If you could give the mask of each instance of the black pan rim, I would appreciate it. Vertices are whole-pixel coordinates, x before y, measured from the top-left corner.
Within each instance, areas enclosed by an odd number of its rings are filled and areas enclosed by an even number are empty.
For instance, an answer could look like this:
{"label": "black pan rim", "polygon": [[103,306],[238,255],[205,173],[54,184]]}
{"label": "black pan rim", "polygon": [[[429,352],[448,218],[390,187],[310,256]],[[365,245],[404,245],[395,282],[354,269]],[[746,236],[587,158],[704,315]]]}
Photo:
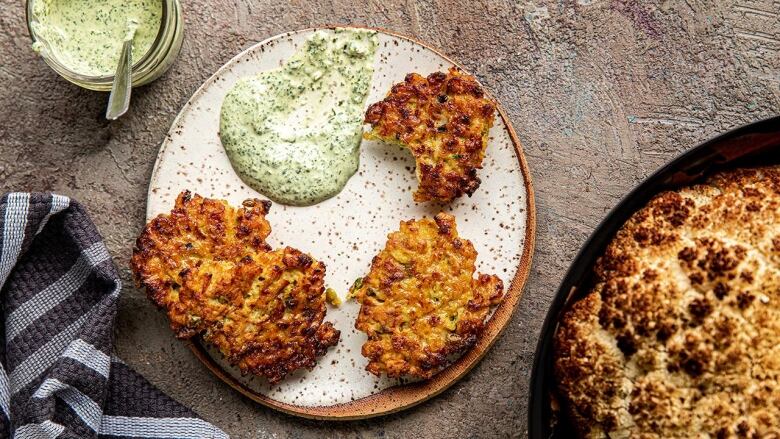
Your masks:
{"label": "black pan rim", "polygon": [[[682,169],[700,169],[700,176],[705,176],[726,165],[724,162],[718,162],[719,157],[713,156],[712,151],[715,145],[726,145],[749,136],[769,133],[775,139],[780,136],[780,116],[775,116],[737,127],[703,142],[685,151],[663,165],[628,192],[607,214],[590,235],[572,261],[553,298],[542,326],[536,346],[530,378],[528,400],[528,438],[545,438],[551,437],[549,410],[548,383],[552,372],[547,366],[550,355],[552,336],[557,328],[557,324],[560,313],[566,306],[572,289],[581,284],[583,279],[588,277],[597,258],[619,227],[654,195],[672,187],[666,182]],[[766,154],[779,154],[779,150]]]}

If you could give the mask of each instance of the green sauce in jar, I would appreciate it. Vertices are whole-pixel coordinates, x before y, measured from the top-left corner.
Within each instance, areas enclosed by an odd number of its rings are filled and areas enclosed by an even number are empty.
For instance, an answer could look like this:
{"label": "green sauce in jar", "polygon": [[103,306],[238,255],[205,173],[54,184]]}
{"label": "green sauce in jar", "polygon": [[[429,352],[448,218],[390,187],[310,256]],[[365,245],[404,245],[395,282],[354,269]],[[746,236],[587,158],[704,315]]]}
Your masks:
{"label": "green sauce in jar", "polygon": [[[50,56],[72,72],[85,76],[112,76],[116,69],[122,44],[127,37],[131,25],[137,27],[133,36],[133,59],[137,60],[143,57],[151,48],[159,32],[162,20],[162,0],[36,0],[33,6],[34,21],[32,25],[39,38],[45,40],[45,46]],[[37,50],[42,50],[44,46],[40,41],[33,46]]]}

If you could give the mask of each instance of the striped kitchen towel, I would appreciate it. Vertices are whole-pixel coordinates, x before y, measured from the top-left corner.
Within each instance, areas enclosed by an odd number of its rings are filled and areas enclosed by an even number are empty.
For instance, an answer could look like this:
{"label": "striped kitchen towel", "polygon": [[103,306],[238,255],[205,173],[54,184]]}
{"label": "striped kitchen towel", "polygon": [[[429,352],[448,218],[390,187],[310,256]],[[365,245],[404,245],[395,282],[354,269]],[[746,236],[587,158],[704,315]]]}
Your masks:
{"label": "striped kitchen towel", "polygon": [[121,284],[117,271],[99,234],[83,208],[66,197],[46,194],[10,193],[0,198],[0,226],[2,233],[0,244],[0,300],[2,304],[0,339],[0,438],[166,438],[227,438],[226,434],[161,392],[112,355],[112,334]]}

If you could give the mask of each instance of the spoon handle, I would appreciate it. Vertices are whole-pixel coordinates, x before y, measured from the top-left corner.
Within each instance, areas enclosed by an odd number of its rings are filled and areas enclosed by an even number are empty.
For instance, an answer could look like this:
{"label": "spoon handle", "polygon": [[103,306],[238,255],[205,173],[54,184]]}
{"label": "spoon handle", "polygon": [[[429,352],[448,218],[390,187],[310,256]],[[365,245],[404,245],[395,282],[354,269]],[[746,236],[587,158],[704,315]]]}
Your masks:
{"label": "spoon handle", "polygon": [[117,68],[109,97],[106,113],[107,120],[115,120],[127,112],[129,107],[132,85],[131,75],[132,71],[132,39],[128,39],[123,43]]}

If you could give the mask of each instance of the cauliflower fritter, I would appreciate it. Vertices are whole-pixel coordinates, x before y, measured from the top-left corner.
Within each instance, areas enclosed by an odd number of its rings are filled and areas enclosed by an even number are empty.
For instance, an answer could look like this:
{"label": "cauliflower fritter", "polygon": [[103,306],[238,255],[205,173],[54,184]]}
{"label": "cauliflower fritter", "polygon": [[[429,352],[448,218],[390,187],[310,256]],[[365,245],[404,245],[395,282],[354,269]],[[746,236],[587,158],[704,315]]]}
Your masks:
{"label": "cauliflower fritter", "polygon": [[595,284],[585,297],[574,303],[562,317],[554,342],[554,372],[564,409],[581,437],[597,438],[780,437],[780,167],[731,171],[713,176],[704,184],[659,194],[624,224],[595,266]]}
{"label": "cauliflower fritter", "polygon": [[497,276],[481,274],[473,278],[477,253],[470,241],[458,237],[454,216],[440,212],[433,220],[428,218],[401,222],[400,231],[390,234],[385,248],[373,260],[369,274],[355,281],[350,293],[362,305],[355,327],[369,336],[362,348],[362,354],[370,360],[366,369],[377,376],[384,372],[391,377],[410,376],[428,379],[446,365],[448,356],[462,352],[473,346],[481,332],[490,307],[499,303],[503,295],[503,283]]}
{"label": "cauliflower fritter", "polygon": [[271,202],[258,200],[246,200],[241,208],[233,208],[223,201],[208,199],[185,192],[178,196],[172,213],[154,218],[145,228],[137,240],[131,263],[137,282],[146,288],[149,299],[167,312],[171,326],[178,337],[184,339],[199,335],[217,347],[228,360],[243,372],[265,376],[273,384],[297,369],[314,367],[317,358],[338,342],[340,334],[329,322],[323,322],[326,310],[324,280],[325,266],[308,255],[288,247],[273,251],[265,241],[271,230],[266,217]]}
{"label": "cauliflower fritter", "polygon": [[372,130],[364,135],[366,139],[374,139],[400,144],[410,149],[416,160],[416,172],[419,185],[413,199],[418,202],[431,201],[447,202],[466,194],[471,195],[481,185],[476,170],[481,169],[488,140],[488,133],[493,123],[496,103],[486,96],[475,78],[454,67],[448,73],[436,72],[425,78],[416,73],[409,74],[402,83],[395,84],[385,99],[369,106],[364,121],[372,125]]}

